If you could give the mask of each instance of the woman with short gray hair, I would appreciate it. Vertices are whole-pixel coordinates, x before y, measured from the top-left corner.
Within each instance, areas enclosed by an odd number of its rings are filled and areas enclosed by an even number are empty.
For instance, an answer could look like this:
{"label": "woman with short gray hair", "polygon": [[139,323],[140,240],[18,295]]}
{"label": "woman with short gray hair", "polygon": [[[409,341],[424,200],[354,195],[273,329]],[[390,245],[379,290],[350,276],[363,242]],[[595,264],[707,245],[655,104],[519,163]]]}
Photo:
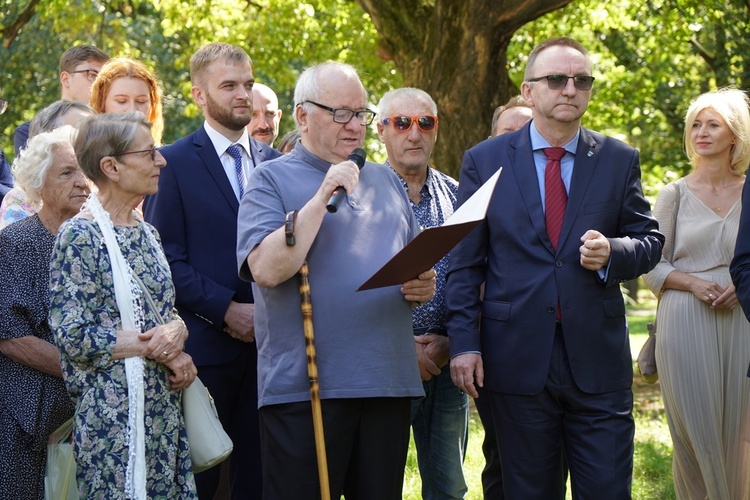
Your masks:
{"label": "woman with short gray hair", "polygon": [[196,498],[196,491],[181,407],[181,390],[191,384],[198,373],[189,355],[183,351],[188,332],[174,307],[175,292],[170,270],[155,228],[144,222],[135,210],[145,195],[157,193],[160,169],[167,164],[155,146],[149,124],[139,112],[94,115],[83,120],[74,146],[80,167],[99,189],[90,195],[79,216],[62,225],[54,247],[50,272],[51,300],[49,321],[60,351],[66,386],[76,405],[73,434],[79,491],[82,498]]}

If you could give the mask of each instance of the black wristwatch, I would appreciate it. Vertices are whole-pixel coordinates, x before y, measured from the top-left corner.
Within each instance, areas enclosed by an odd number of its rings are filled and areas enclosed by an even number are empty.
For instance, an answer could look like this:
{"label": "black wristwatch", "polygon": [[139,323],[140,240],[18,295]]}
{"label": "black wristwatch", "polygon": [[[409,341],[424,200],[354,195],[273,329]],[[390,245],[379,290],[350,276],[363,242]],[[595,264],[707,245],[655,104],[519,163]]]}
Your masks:
{"label": "black wristwatch", "polygon": [[286,242],[287,246],[295,246],[296,242],[294,233],[297,214],[298,213],[297,209],[286,213],[285,224],[285,232]]}

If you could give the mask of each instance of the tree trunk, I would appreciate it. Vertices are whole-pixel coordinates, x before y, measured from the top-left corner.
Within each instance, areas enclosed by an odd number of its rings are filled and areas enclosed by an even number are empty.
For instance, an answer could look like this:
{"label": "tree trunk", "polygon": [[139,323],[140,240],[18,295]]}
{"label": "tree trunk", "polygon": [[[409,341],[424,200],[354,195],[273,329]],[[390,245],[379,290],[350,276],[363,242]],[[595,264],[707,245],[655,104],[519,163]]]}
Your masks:
{"label": "tree trunk", "polygon": [[504,103],[518,91],[509,79],[506,67],[506,50],[513,34],[518,28],[546,13],[564,6],[573,0],[435,0],[431,2],[420,0],[406,2],[402,0],[357,0],[369,15],[381,37],[380,56],[387,60],[393,60],[401,72],[406,86],[418,87],[430,94],[437,103],[440,120],[440,133],[430,165],[458,178],[464,151],[488,137],[494,108]]}

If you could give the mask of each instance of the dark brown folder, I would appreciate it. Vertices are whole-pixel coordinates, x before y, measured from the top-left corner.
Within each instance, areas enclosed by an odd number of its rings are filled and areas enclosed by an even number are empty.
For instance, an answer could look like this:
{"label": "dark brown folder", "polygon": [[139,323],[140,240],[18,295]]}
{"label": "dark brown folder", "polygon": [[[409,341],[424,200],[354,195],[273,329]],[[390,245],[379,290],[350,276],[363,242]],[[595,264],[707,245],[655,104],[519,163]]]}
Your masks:
{"label": "dark brown folder", "polygon": [[410,242],[363,284],[357,289],[359,291],[388,286],[399,285],[416,278],[420,273],[430,269],[459,242],[485,219],[490,200],[501,171],[502,167],[479,188],[443,225],[425,229]]}

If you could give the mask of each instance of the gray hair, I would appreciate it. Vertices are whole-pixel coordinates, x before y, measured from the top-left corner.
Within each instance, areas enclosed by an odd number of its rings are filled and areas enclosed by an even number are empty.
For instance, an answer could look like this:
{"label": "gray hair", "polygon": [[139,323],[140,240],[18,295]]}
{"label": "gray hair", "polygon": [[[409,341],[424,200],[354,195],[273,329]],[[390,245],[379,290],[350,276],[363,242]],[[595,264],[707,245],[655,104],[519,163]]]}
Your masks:
{"label": "gray hair", "polygon": [[[358,74],[355,68],[349,64],[333,61],[328,61],[310,67],[303,71],[298,78],[295,88],[294,97],[294,107],[301,106],[308,113],[312,112],[314,106],[305,101],[317,100],[322,93],[322,88],[320,80],[320,76],[325,72],[330,71],[338,71],[344,75],[354,77],[360,84],[365,94],[365,100],[367,100],[367,93],[362,84]],[[295,114],[295,123],[297,119]]]}
{"label": "gray hair", "polygon": [[193,85],[200,86],[202,78],[210,65],[215,61],[220,60],[232,62],[247,63],[252,67],[252,61],[248,54],[241,48],[231,44],[220,42],[214,42],[206,45],[197,50],[190,58],[190,71],[191,81]]}
{"label": "gray hair", "polygon": [[133,145],[139,125],[150,130],[151,126],[141,112],[129,112],[127,113],[113,113],[97,114],[84,118],[79,125],[79,132],[74,144],[74,148],[79,165],[87,177],[97,184],[105,177],[100,167],[101,159],[107,156],[116,156],[127,151]]}
{"label": "gray hair", "polygon": [[24,192],[28,201],[37,206],[41,201],[40,193],[46,181],[47,175],[61,147],[66,146],[72,146],[75,139],[76,129],[68,125],[64,125],[50,132],[43,132],[31,138],[25,147],[15,159],[12,166],[12,171],[18,185]]}
{"label": "gray hair", "polygon": [[399,98],[410,98],[415,100],[420,99],[426,102],[430,107],[430,112],[437,117],[438,113],[437,105],[429,94],[421,89],[410,87],[405,87],[386,92],[381,98],[380,102],[378,104],[378,112],[381,118],[386,118],[392,115],[394,112],[391,108],[393,101]]}
{"label": "gray hair", "polygon": [[63,125],[65,116],[72,110],[76,110],[93,115],[94,111],[87,105],[77,101],[58,100],[37,113],[31,121],[29,127],[29,138],[43,132],[49,132]]}

